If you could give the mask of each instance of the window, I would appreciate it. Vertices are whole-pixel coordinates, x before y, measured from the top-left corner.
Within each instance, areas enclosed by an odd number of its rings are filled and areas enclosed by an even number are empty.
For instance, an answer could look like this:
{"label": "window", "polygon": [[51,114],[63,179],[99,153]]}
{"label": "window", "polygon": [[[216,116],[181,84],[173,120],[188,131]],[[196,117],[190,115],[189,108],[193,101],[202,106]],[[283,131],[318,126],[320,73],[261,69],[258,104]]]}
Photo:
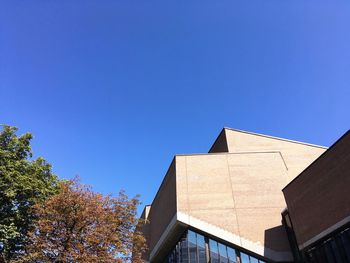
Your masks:
{"label": "window", "polygon": [[222,263],[227,263],[228,261],[226,246],[222,244],[219,243],[218,245],[219,251],[219,262]]}
{"label": "window", "polygon": [[210,262],[213,263],[219,263],[218,245],[219,244],[215,241],[211,239],[209,241],[210,257]]}
{"label": "window", "polygon": [[185,236],[181,241],[180,247],[181,245],[180,253],[180,257],[181,263],[187,263],[189,262],[188,257],[188,251],[187,240],[187,236]]}
{"label": "window", "polygon": [[197,240],[198,256],[198,263],[205,263],[207,262],[206,257],[206,251],[205,246],[206,248],[205,239],[203,235],[197,234]]}
{"label": "window", "polygon": [[233,248],[227,247],[227,251],[229,260],[229,263],[236,263],[237,261],[236,251]]}
{"label": "window", "polygon": [[240,253],[241,263],[249,263],[249,256],[243,253]]}
{"label": "window", "polygon": [[308,262],[317,263],[331,263],[335,262],[339,263],[346,262],[350,262],[350,228],[346,228],[346,229],[329,236],[323,240],[319,241],[318,244],[306,250],[305,253]]}
{"label": "window", "polygon": [[197,263],[197,248],[196,235],[197,234],[192,231],[188,231],[188,239],[189,255],[190,263]]}
{"label": "window", "polygon": [[207,263],[207,256],[209,256],[209,263],[237,263],[240,256],[241,263],[266,263],[258,259],[245,253],[241,252],[237,249],[226,245],[213,239],[204,236],[191,230],[189,230],[184,233],[182,237],[170,252],[163,262],[166,263]]}

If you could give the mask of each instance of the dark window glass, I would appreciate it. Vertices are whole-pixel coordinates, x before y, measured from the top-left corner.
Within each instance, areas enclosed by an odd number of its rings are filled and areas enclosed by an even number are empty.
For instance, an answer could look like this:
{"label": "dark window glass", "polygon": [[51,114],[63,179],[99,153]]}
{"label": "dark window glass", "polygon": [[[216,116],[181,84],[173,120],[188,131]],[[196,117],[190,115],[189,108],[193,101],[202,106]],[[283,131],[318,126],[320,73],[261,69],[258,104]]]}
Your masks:
{"label": "dark window glass", "polygon": [[[344,231],[341,236],[341,240],[343,245],[343,248],[345,252],[347,261],[350,262],[350,236],[348,236],[346,232],[348,231]],[[348,232],[350,232],[349,229]]]}
{"label": "dark window glass", "polygon": [[211,263],[219,263],[219,262],[218,245],[216,241],[210,239],[209,242],[210,255],[211,259]]}
{"label": "dark window glass", "polygon": [[205,243],[205,239],[203,235],[197,234],[197,241],[198,257],[198,263],[205,263],[207,262],[206,258]]}
{"label": "dark window glass", "polygon": [[218,245],[220,258],[220,263],[227,263],[228,261],[226,246],[222,244],[219,243]]}
{"label": "dark window glass", "polygon": [[188,239],[189,255],[190,263],[197,263],[197,252],[196,237],[196,233],[189,231],[188,234]]}
{"label": "dark window glass", "polygon": [[182,263],[180,261],[181,258],[179,257],[181,256],[180,253],[180,244],[177,244],[176,247],[176,261],[174,262],[178,263]]}
{"label": "dark window glass", "polygon": [[341,257],[340,252],[336,243],[334,239],[330,242],[330,243],[334,257],[335,257],[337,263],[343,263],[343,261]]}
{"label": "dark window glass", "polygon": [[349,237],[350,230],[346,229],[340,232],[339,232],[321,243],[317,244],[316,246],[309,249],[305,252],[307,258],[307,262],[328,263],[346,263],[350,262],[350,235]]}
{"label": "dark window glass", "polygon": [[196,233],[192,231],[188,231],[188,239],[189,243],[197,244],[196,243]]}
{"label": "dark window glass", "polygon": [[324,244],[325,252],[327,260],[328,263],[336,263],[336,262],[333,255],[332,250],[330,243],[331,242],[327,242]]}
{"label": "dark window glass", "polygon": [[341,232],[340,234],[339,234],[335,237],[334,242],[335,242],[338,249],[339,254],[341,258],[342,262],[348,262],[346,252],[344,248],[344,245],[341,238],[342,234]]}
{"label": "dark window glass", "polygon": [[181,254],[181,258],[180,262],[182,263],[186,263],[190,262],[188,260],[188,252],[187,239],[188,238],[184,237],[181,242],[180,246],[181,246],[180,252]]}
{"label": "dark window glass", "polygon": [[249,256],[243,253],[240,253],[240,255],[241,263],[249,263]]}
{"label": "dark window glass", "polygon": [[307,262],[312,262],[310,263],[317,262],[316,259],[316,257],[315,250],[308,250],[306,253]]}
{"label": "dark window glass", "polygon": [[315,257],[315,262],[320,263],[327,263],[327,257],[325,252],[325,248],[322,246],[318,248],[317,248],[315,252],[314,251]]}
{"label": "dark window glass", "polygon": [[236,253],[234,249],[229,247],[227,247],[227,251],[229,260],[229,263],[236,263],[237,261]]}
{"label": "dark window glass", "polygon": [[[211,239],[208,239],[202,235],[190,230],[189,229],[173,248],[169,253],[167,257],[160,262],[165,263],[207,263],[208,259],[212,263],[237,263],[238,259],[237,253],[241,255],[241,263],[265,263],[264,261],[260,261],[257,259],[244,253],[239,253],[239,251]],[[344,243],[342,239],[339,238],[338,242]],[[339,249],[342,245],[337,244]],[[342,256],[346,255],[343,252]]]}

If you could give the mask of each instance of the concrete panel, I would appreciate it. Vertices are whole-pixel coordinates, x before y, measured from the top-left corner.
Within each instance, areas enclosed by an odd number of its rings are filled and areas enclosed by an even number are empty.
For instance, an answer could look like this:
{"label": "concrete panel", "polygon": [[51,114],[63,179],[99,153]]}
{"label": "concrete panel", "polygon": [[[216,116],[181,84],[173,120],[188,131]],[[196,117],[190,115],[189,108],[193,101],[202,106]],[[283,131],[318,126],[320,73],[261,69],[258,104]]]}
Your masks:
{"label": "concrete panel", "polygon": [[[290,251],[290,249],[287,237],[283,227],[278,227],[282,225],[281,224],[280,208],[241,208],[236,210],[241,238],[247,240],[252,241],[255,243],[261,244],[267,249],[271,249],[274,251],[281,252]],[[266,230],[275,228],[279,228],[279,231],[275,231],[272,235],[267,235]]]}
{"label": "concrete panel", "polygon": [[[281,190],[288,181],[287,172],[286,168],[280,155],[278,152],[272,152],[268,153],[231,154],[227,156],[229,164],[232,186],[232,190],[234,195],[236,207],[241,208],[260,207],[258,208],[269,207],[279,207],[281,211],[285,208],[285,202]],[[278,213],[278,218],[281,218]]]}
{"label": "concrete panel", "polygon": [[[186,156],[186,168],[187,186],[188,206],[190,211],[198,209],[227,208],[233,208],[234,204],[232,196],[231,185],[227,163],[227,159],[225,155],[213,155],[209,156],[205,155],[199,156]],[[180,188],[177,194],[180,194],[181,190]]]}
{"label": "concrete panel", "polygon": [[[248,241],[252,244],[257,244],[264,246],[266,229],[278,227],[281,223],[281,212],[285,207],[285,203],[281,189],[288,181],[285,165],[279,152],[274,152],[264,153],[244,153],[197,155],[176,157],[186,161],[181,164],[184,166],[183,173],[177,172],[177,182],[187,182],[187,187],[177,188],[178,202],[182,200],[188,204],[178,204],[178,211],[183,212],[197,219],[239,236],[243,240]],[[275,231],[274,234],[279,236],[273,238],[281,241],[274,247],[275,243],[269,243],[271,249],[277,251],[281,250],[289,251],[289,247],[280,244],[288,244],[285,233]],[[253,226],[245,222],[252,222]],[[247,213],[250,218],[246,218]]]}
{"label": "concrete panel", "polygon": [[189,206],[187,191],[188,186],[187,181],[186,160],[186,156],[177,156],[175,157],[176,163],[176,187],[177,191],[176,195],[177,201],[177,210],[186,212],[189,210]]}
{"label": "concrete panel", "polygon": [[287,167],[289,182],[293,179],[311,163],[319,157],[326,149],[325,147],[317,146],[304,143],[287,140],[263,135],[229,129],[225,129],[228,150],[230,153],[239,152],[247,152],[276,151],[280,152]]}
{"label": "concrete panel", "polygon": [[[220,228],[231,233],[238,235],[239,231],[238,225],[237,222],[236,210],[234,209],[217,209],[213,208],[211,209],[206,209],[202,210],[198,209],[196,210],[192,210],[190,214],[195,218],[196,218],[209,224]],[[216,214],[216,217],[212,216]],[[240,246],[240,243],[236,244]]]}

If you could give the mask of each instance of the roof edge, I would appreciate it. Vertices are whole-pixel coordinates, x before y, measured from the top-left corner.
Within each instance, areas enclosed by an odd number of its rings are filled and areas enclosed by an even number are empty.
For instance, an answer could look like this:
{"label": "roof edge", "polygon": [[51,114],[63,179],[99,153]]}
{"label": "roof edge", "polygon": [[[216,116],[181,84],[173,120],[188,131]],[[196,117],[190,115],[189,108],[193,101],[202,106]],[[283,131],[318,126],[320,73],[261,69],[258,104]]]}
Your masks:
{"label": "roof edge", "polygon": [[223,130],[230,130],[234,131],[248,134],[252,135],[265,137],[267,138],[279,140],[288,142],[293,143],[295,143],[317,148],[328,149],[328,147],[314,144],[292,140],[279,137],[262,134],[253,132],[247,131],[242,130],[228,127],[224,127]]}
{"label": "roof edge", "polygon": [[324,158],[325,156],[329,154],[329,152],[333,150],[341,140],[350,134],[350,129],[347,131],[340,137],[324,152],[316,159],[310,164],[294,178],[288,184],[282,188],[282,192],[297,180],[308,170],[316,164],[319,160]]}

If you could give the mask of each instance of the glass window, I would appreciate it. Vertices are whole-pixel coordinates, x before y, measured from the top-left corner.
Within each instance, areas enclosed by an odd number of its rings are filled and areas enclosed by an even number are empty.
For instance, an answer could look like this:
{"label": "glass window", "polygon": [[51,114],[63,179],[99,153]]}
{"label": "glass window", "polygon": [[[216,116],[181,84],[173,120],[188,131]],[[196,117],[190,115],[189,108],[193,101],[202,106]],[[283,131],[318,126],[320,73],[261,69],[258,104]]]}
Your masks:
{"label": "glass window", "polygon": [[331,246],[329,242],[328,242],[326,243],[325,244],[325,251],[327,259],[327,262],[331,263],[335,263],[335,261],[333,255]]}
{"label": "glass window", "polygon": [[[239,253],[239,251],[233,248],[217,242],[193,231],[188,230],[173,248],[169,253],[167,257],[163,259],[162,263],[207,263],[209,257],[210,263],[237,263],[239,254],[241,259],[240,263],[266,263],[244,253]],[[347,236],[345,236],[345,239],[340,237],[336,244],[339,252],[344,258],[345,254],[342,249],[347,246],[349,241]],[[328,241],[329,248],[332,249],[332,243]]]}
{"label": "glass window", "polygon": [[346,233],[346,232],[350,232],[349,230],[345,231],[344,231],[341,236],[342,244],[343,242],[343,247],[345,251],[346,255],[348,261],[350,262],[350,238]]}
{"label": "glass window", "polygon": [[192,231],[188,231],[188,239],[189,255],[190,263],[197,263],[197,250],[196,237],[196,233],[195,233]]}
{"label": "glass window", "polygon": [[308,251],[307,254],[307,262],[313,263],[317,263],[317,258],[316,254],[314,250],[310,251]]}
{"label": "glass window", "polygon": [[227,263],[228,261],[227,253],[226,248],[226,246],[222,244],[219,243],[218,245],[219,251],[220,263]]}
{"label": "glass window", "polygon": [[219,263],[219,262],[218,245],[216,241],[210,239],[209,242],[210,255],[211,259],[211,263]]}
{"label": "glass window", "polygon": [[249,263],[249,256],[241,252],[240,254],[241,262],[242,263]]}
{"label": "glass window", "polygon": [[189,230],[188,233],[188,239],[189,243],[197,244],[196,243],[196,233],[192,231]]}
{"label": "glass window", "polygon": [[324,250],[324,247],[320,247],[312,253],[316,254],[314,256],[315,261],[314,259],[314,261],[318,263],[327,263],[326,257],[327,259],[327,257]]}
{"label": "glass window", "polygon": [[229,260],[229,263],[236,263],[237,261],[236,253],[234,249],[229,247],[227,247],[227,251]]}
{"label": "glass window", "polygon": [[187,237],[184,237],[181,242],[180,245],[181,249],[180,247],[181,263],[186,263],[190,262],[188,260],[188,250],[187,241]]}
{"label": "glass window", "polygon": [[331,243],[331,247],[337,263],[341,263],[343,262],[341,256],[339,252],[339,250],[336,243],[334,239],[329,243]]}
{"label": "glass window", "polygon": [[203,235],[197,234],[197,241],[198,257],[198,263],[205,263],[207,262],[206,258],[205,243],[205,239]]}

